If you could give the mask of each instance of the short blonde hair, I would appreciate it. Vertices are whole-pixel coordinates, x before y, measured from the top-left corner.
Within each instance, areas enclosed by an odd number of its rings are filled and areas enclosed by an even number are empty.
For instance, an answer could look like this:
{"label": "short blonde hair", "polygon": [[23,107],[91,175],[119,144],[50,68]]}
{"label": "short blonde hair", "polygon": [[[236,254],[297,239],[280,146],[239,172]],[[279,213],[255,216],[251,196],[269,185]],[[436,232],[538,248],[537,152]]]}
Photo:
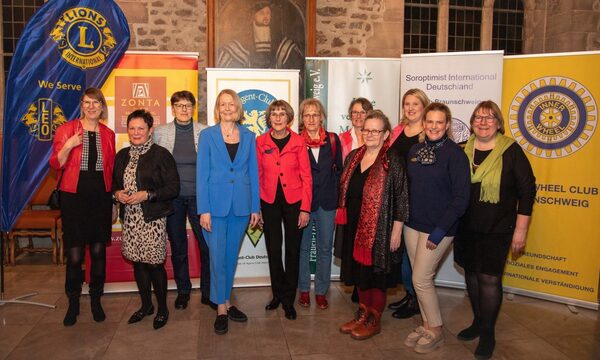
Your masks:
{"label": "short blonde hair", "polygon": [[444,113],[444,115],[448,124],[448,129],[446,130],[446,134],[448,138],[453,139],[452,126],[452,116],[451,111],[447,105],[442,103],[437,102],[433,102],[426,107],[423,112],[423,121],[425,121],[428,113],[434,111],[438,111]]}
{"label": "short blonde hair", "polygon": [[224,89],[219,93],[215,102],[214,113],[214,123],[220,123],[219,104],[220,100],[223,95],[229,95],[233,98],[234,104],[236,107],[236,122],[241,122],[244,117],[243,106],[241,100],[235,91],[230,89]]}
{"label": "short blonde hair", "polygon": [[324,121],[326,121],[327,116],[326,111],[323,105],[318,99],[312,98],[308,98],[304,100],[303,100],[300,106],[299,112],[300,124],[301,128],[303,125],[303,117],[304,113],[308,107],[315,107],[320,114],[321,118],[321,125],[323,125]]}
{"label": "short blonde hair", "polygon": [[391,138],[392,127],[389,119],[382,111],[378,109],[375,109],[373,110],[368,111],[364,122],[366,123],[368,120],[373,119],[377,119],[381,120],[384,126],[383,130],[388,132],[388,138],[384,141],[388,144]]}

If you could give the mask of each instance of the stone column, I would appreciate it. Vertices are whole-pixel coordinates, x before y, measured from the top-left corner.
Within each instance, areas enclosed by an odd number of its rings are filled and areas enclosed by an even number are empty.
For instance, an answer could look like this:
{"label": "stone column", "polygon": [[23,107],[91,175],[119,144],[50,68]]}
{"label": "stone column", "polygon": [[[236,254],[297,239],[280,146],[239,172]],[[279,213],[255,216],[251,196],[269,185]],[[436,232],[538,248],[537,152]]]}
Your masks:
{"label": "stone column", "polygon": [[448,51],[448,22],[450,11],[450,0],[440,0],[438,3],[438,12],[437,29],[436,48],[437,52],[444,52]]}
{"label": "stone column", "polygon": [[480,40],[480,50],[492,50],[493,23],[493,14],[494,4],[495,0],[484,0],[482,12],[482,18]]}

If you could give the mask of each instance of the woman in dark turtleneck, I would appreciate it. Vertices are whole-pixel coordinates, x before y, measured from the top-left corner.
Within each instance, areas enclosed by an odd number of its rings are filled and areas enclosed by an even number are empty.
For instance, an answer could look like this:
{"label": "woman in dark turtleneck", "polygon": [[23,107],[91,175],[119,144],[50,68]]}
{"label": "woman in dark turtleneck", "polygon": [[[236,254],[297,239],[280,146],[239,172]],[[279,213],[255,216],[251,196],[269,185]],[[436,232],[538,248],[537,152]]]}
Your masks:
{"label": "woman in dark turtleneck", "polygon": [[155,143],[166,148],[174,156],[181,184],[181,190],[178,197],[172,201],[175,212],[167,218],[167,230],[171,245],[171,257],[178,294],[175,303],[175,309],[185,309],[190,299],[191,285],[189,272],[186,218],[189,222],[200,249],[201,281],[202,303],[217,308],[214,304],[210,302],[210,282],[209,249],[203,236],[197,214],[196,195],[196,162],[199,134],[206,126],[193,120],[196,101],[192,93],[186,90],[175,92],[171,98],[172,113],[174,117],[174,121],[156,128],[153,137]]}

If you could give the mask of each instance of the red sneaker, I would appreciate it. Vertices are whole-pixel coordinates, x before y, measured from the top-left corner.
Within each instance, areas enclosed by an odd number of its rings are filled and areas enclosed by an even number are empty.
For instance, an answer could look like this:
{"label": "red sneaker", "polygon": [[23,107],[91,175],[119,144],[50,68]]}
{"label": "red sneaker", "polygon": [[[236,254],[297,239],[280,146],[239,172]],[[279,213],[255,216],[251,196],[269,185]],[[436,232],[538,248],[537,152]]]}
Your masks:
{"label": "red sneaker", "polygon": [[298,301],[300,306],[305,307],[309,307],[310,305],[310,293],[308,292],[300,292],[300,296]]}
{"label": "red sneaker", "polygon": [[328,303],[326,298],[325,295],[316,295],[315,298],[316,298],[316,302],[319,308],[322,309],[327,309],[328,307]]}

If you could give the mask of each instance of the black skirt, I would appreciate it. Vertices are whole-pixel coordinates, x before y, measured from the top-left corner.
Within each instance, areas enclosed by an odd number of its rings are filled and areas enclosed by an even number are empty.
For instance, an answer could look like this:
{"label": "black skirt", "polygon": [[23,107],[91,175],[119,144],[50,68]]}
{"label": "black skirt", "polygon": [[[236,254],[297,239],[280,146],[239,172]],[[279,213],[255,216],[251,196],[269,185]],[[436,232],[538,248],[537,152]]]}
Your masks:
{"label": "black skirt", "polygon": [[82,247],[88,244],[100,242],[108,242],[111,237],[112,215],[112,201],[110,192],[106,192],[103,175],[103,171],[80,171],[77,189],[77,193],[72,193],[61,191],[61,216],[63,224],[63,234],[64,248],[67,249],[74,247]]}
{"label": "black skirt", "polygon": [[464,268],[467,271],[481,273],[494,276],[502,276],[504,269],[507,257],[512,241],[512,233],[499,233],[487,234],[461,230],[454,239],[454,258],[457,264]]}

